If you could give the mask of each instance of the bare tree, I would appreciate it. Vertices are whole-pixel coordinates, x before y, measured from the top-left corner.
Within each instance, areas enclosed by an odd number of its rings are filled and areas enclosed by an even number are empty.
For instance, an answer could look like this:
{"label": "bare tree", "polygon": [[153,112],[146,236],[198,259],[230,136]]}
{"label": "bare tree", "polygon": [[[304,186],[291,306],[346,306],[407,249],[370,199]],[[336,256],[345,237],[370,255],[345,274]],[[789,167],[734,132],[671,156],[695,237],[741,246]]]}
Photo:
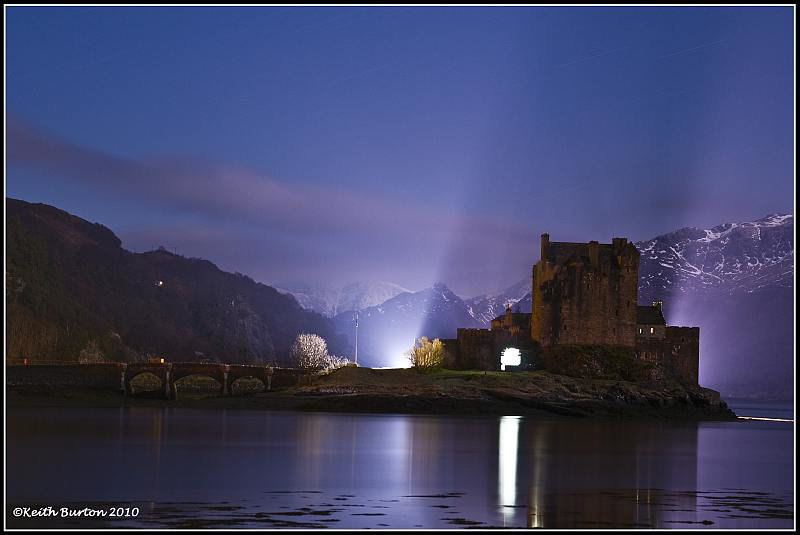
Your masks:
{"label": "bare tree", "polygon": [[304,369],[322,369],[326,367],[328,359],[327,345],[324,339],[317,334],[301,333],[296,338],[291,348],[290,357],[290,362],[293,367]]}

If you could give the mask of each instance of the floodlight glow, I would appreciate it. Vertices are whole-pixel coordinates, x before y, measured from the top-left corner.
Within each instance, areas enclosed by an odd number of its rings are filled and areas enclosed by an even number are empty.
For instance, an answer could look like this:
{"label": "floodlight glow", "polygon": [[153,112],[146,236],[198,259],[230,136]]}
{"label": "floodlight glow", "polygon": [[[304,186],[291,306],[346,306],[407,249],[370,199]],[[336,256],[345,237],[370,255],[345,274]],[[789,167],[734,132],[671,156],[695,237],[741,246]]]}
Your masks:
{"label": "floodlight glow", "polygon": [[511,347],[504,349],[501,355],[501,370],[505,370],[506,366],[519,366],[521,363],[521,355],[519,349]]}
{"label": "floodlight glow", "polygon": [[396,363],[395,368],[411,368],[411,361],[408,355],[403,353],[396,357],[394,362]]}

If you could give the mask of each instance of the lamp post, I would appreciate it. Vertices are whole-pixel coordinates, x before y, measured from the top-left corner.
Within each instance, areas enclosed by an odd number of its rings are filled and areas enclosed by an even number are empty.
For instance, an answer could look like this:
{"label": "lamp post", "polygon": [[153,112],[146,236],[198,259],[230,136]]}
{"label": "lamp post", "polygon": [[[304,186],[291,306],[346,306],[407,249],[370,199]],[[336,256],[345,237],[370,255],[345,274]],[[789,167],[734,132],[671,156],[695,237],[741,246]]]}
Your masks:
{"label": "lamp post", "polygon": [[355,363],[357,366],[358,362],[358,311],[356,311],[354,316],[355,326]]}

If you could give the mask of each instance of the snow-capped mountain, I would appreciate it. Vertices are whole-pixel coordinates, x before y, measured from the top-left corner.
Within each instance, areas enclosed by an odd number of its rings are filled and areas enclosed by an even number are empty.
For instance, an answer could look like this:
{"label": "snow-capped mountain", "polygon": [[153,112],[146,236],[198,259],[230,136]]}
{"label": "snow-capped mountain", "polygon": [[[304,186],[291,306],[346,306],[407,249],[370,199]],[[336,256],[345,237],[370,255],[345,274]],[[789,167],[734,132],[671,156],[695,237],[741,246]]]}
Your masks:
{"label": "snow-capped mountain", "polygon": [[279,292],[293,296],[298,302],[302,308],[316,312],[330,317],[335,314],[336,307],[338,302],[338,290],[328,286],[316,285],[309,285],[301,283],[273,283],[272,286],[276,288]]}
{"label": "snow-capped mountain", "polygon": [[[432,287],[416,292],[408,292],[397,295],[379,305],[368,307],[359,311],[358,322],[359,350],[359,362],[376,366],[403,365],[404,352],[411,348],[416,338],[422,336],[445,338],[454,338],[458,327],[476,327],[477,325],[465,302],[442,283],[436,283]],[[353,345],[355,344],[355,315],[352,311],[338,314],[335,319],[339,331],[344,334]]]}
{"label": "snow-capped mountain", "polygon": [[380,304],[400,294],[409,292],[409,290],[391,282],[379,281],[369,281],[365,282],[355,282],[347,285],[340,289],[336,313],[363,309]]}
{"label": "snow-capped mountain", "polygon": [[364,281],[351,283],[341,287],[337,287],[321,285],[312,285],[300,283],[284,283],[272,285],[282,292],[293,295],[303,308],[331,317],[339,313],[361,309],[380,304],[393,297],[408,290],[394,283],[382,281]]}
{"label": "snow-capped mountain", "polygon": [[478,296],[465,300],[470,314],[481,327],[488,327],[492,319],[502,314],[509,305],[516,311],[525,312],[531,312],[531,289],[532,279],[528,277],[497,293]]}
{"label": "snow-capped mountain", "polygon": [[773,214],[751,222],[727,223],[708,229],[686,228],[635,244],[641,253],[640,268],[639,303],[663,300],[666,319],[671,324],[700,326],[700,379],[702,384],[720,390],[725,396],[789,398],[793,391],[793,341],[794,329],[793,296],[794,256],[793,219],[792,214]]}
{"label": "snow-capped mountain", "polygon": [[719,292],[723,293],[752,292],[771,287],[792,287],[794,266],[793,243],[793,216],[789,214],[773,214],[752,222],[722,224],[711,229],[685,228],[649,240],[635,243],[641,254],[640,265],[640,301],[675,292],[686,293]]}

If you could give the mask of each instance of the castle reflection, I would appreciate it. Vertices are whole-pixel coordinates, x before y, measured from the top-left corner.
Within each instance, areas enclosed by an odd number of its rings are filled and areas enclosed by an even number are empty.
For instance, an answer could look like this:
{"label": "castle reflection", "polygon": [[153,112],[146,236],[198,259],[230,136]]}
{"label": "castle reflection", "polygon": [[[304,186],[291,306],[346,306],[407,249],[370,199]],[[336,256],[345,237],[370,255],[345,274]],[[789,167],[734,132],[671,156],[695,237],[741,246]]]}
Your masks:
{"label": "castle reflection", "polygon": [[[527,527],[590,528],[615,527],[669,527],[677,513],[681,523],[696,522],[697,494],[692,492],[666,492],[662,489],[697,489],[697,426],[639,425],[633,422],[581,422],[578,426],[573,422],[531,422],[523,420],[521,424],[517,472],[528,475],[527,486],[520,485],[519,493],[527,493]],[[505,470],[505,457],[510,454],[501,454],[499,465]],[[501,500],[504,504],[508,500],[504,495]]]}
{"label": "castle reflection", "polygon": [[[11,428],[17,438],[10,446],[15,485],[10,490],[15,500],[91,500],[108,491],[120,500],[146,500],[158,505],[150,514],[155,514],[163,502],[226,502],[280,518],[284,515],[307,515],[315,523],[330,518],[340,527],[447,528],[470,526],[522,528],[684,528],[712,520],[715,527],[784,527],[791,512],[791,471],[780,469],[791,465],[791,426],[772,423],[685,423],[513,417],[477,417],[139,409],[12,412]],[[759,503],[765,511],[754,516]]]}
{"label": "castle reflection", "polygon": [[[335,488],[356,492],[360,490],[401,497],[448,496],[443,491],[466,494],[457,502],[463,507],[441,503],[427,507],[449,507],[461,514],[491,506],[479,516],[493,518],[503,527],[559,528],[636,527],[680,527],[670,525],[678,516],[682,523],[697,521],[697,494],[690,492],[665,492],[661,489],[697,489],[697,425],[655,425],[629,421],[538,420],[514,416],[487,419],[396,416],[364,417],[311,414],[304,417],[296,428],[296,468],[287,479],[308,488]],[[422,506],[414,511],[415,522],[431,525],[448,519],[439,512]],[[293,461],[285,458],[286,469]],[[485,454],[495,451],[493,459]]]}

